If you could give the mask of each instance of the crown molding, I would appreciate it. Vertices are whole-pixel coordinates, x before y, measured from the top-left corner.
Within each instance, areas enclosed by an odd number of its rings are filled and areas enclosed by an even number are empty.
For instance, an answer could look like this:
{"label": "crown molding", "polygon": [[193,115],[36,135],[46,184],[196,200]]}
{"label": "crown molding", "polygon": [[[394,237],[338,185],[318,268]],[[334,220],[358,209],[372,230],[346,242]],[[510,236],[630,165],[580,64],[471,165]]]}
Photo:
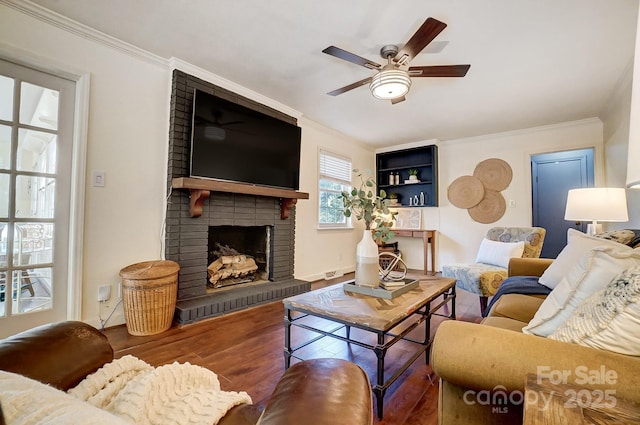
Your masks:
{"label": "crown molding", "polygon": [[168,62],[170,70],[178,69],[179,70],[238,94],[270,107],[297,119],[302,117],[302,113],[279,102],[250,89],[197,66],[176,57],[171,57]]}
{"label": "crown molding", "polygon": [[501,132],[482,135],[456,139],[442,140],[439,144],[451,145],[456,144],[471,143],[498,138],[504,138],[540,132],[544,132],[566,128],[577,127],[592,124],[597,124],[602,125],[602,121],[596,117],[560,123],[527,128],[510,131]]}
{"label": "crown molding", "polygon": [[65,31],[151,63],[167,67],[172,70],[177,68],[197,77],[254,100],[299,119],[303,114],[296,110],[252,90],[177,58],[166,59],[136,46],[109,35],[27,0],[0,0],[0,3],[31,17]]}
{"label": "crown molding", "polygon": [[375,149],[375,154],[382,153],[391,152],[399,150],[421,147],[432,145],[439,145],[439,139],[430,139],[428,140],[405,143],[397,145],[387,146]]}
{"label": "crown molding", "polygon": [[106,46],[124,53],[149,62],[166,67],[169,63],[166,59],[133,45],[99,31],[34,3],[28,0],[0,0],[0,3],[43,22],[78,36]]}
{"label": "crown molding", "polygon": [[354,138],[354,137],[341,132],[340,131],[313,120],[304,115],[299,119],[298,125],[302,126],[303,128],[307,127],[312,128],[329,136],[341,139],[347,140],[351,143],[364,149],[369,151],[373,151],[373,146],[359,139]]}

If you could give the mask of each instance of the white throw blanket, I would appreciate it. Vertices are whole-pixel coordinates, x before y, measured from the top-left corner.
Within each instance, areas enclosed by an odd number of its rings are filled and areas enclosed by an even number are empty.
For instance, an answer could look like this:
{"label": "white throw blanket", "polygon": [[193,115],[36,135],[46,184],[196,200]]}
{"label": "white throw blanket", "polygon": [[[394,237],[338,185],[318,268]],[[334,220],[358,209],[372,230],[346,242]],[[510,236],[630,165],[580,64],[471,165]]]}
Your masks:
{"label": "white throw blanket", "polygon": [[232,406],[253,402],[246,392],[222,392],[216,374],[205,368],[187,363],[183,364],[175,363],[155,368],[141,360],[129,355],[109,363],[94,373],[88,376],[75,387],[69,390],[68,393],[95,406],[110,412],[131,423],[156,425],[173,424],[196,424],[209,425],[216,424]]}

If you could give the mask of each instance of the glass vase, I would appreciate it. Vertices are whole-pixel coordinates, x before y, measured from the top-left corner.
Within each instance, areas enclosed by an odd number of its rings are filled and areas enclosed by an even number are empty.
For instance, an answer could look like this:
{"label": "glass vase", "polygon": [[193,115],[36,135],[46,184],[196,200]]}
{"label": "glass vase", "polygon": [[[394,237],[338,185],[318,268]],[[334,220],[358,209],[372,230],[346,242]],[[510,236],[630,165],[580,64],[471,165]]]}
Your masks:
{"label": "glass vase", "polygon": [[379,284],[378,251],[378,247],[373,238],[371,231],[364,229],[361,241],[357,244],[356,253],[356,258],[355,285],[377,288]]}

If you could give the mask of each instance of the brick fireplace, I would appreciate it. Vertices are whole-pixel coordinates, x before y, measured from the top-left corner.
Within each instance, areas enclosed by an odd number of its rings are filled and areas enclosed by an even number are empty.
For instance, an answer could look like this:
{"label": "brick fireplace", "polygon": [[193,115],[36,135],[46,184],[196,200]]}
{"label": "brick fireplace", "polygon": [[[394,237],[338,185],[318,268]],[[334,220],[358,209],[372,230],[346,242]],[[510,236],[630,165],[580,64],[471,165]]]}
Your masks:
{"label": "brick fireplace", "polygon": [[[222,191],[210,190],[198,200],[198,213],[194,215],[193,198],[200,192],[187,190],[176,184],[176,180],[189,175],[190,136],[193,92],[195,88],[231,100],[294,123],[295,119],[175,69],[172,85],[168,169],[168,185],[171,192],[167,207],[165,249],[165,259],[176,261],[180,265],[176,319],[180,323],[189,323],[304,292],[310,290],[310,283],[294,279],[295,206],[276,194],[250,194],[257,191],[240,189],[237,193],[226,187]],[[268,280],[208,289],[207,268],[212,261],[210,242],[211,229],[225,232],[237,227],[240,233],[245,233],[250,229],[268,229],[263,269]],[[248,255],[260,257],[259,251]],[[286,209],[289,218],[284,219]]]}

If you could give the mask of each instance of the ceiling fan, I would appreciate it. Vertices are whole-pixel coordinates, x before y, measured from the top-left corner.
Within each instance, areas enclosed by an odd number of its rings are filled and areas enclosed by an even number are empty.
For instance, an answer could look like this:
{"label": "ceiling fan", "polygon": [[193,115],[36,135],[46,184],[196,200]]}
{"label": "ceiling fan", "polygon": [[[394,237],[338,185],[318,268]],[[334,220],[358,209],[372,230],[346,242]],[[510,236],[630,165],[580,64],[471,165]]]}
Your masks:
{"label": "ceiling fan", "polygon": [[433,18],[429,17],[404,46],[400,49],[395,45],[385,45],[380,50],[380,56],[388,61],[384,66],[334,46],[327,47],[322,52],[366,68],[378,71],[375,75],[327,93],[328,95],[335,96],[368,84],[374,97],[381,99],[390,100],[394,104],[404,101],[411,85],[411,77],[464,77],[471,65],[408,66],[409,62],[418,54],[446,28],[446,24]]}

